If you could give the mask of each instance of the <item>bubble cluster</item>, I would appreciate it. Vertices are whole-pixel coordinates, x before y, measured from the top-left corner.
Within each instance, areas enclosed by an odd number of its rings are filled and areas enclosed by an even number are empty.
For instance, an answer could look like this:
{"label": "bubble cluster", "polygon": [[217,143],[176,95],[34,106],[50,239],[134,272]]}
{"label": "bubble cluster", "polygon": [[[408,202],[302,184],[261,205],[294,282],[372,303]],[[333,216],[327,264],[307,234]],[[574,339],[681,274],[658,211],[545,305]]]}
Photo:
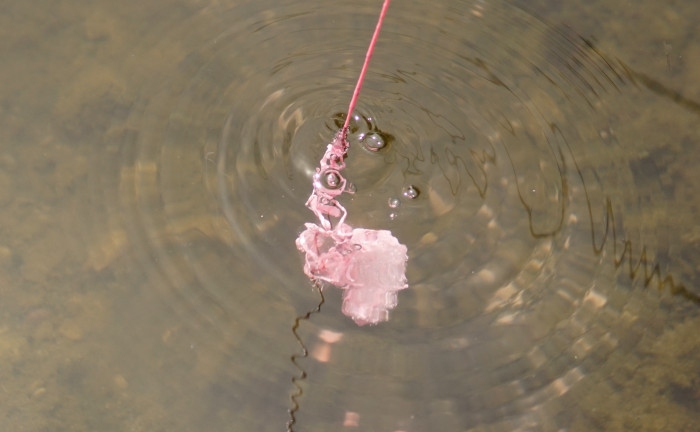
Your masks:
{"label": "bubble cluster", "polygon": [[[370,152],[378,152],[387,149],[391,136],[384,133],[379,129],[374,118],[369,116],[364,116],[360,114],[353,114],[350,119],[347,138],[350,146],[360,145],[366,150]],[[345,113],[338,113],[332,118],[336,128],[341,128],[346,117]]]}

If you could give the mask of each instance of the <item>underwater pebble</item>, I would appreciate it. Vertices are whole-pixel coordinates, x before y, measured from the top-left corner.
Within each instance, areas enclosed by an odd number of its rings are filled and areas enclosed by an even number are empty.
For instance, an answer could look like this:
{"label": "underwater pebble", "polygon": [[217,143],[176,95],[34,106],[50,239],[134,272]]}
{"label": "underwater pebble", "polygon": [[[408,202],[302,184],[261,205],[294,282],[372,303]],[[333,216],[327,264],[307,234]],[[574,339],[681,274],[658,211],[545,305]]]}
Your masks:
{"label": "underwater pebble", "polygon": [[114,376],[113,381],[114,384],[116,388],[120,390],[124,390],[128,388],[128,382],[122,375],[118,374]]}
{"label": "underwater pebble", "polygon": [[80,341],[83,337],[83,330],[79,326],[72,322],[64,322],[58,329],[60,335],[72,341]]}
{"label": "underwater pebble", "polygon": [[38,398],[44,395],[47,391],[45,387],[40,387],[33,391],[31,395],[31,398],[34,399]]}
{"label": "underwater pebble", "polygon": [[447,213],[452,210],[455,206],[456,202],[453,196],[449,196],[451,197],[442,196],[439,192],[434,189],[430,188],[428,191],[428,200],[434,215],[437,217],[439,217]]}
{"label": "underwater pebble", "polygon": [[420,244],[425,245],[429,244],[433,244],[438,241],[438,236],[433,232],[428,232],[422,236],[420,240]]}
{"label": "underwater pebble", "polygon": [[12,257],[12,252],[10,248],[5,246],[0,246],[0,263],[8,263]]}
{"label": "underwater pebble", "polygon": [[476,275],[476,278],[480,280],[480,282],[488,284],[490,284],[494,283],[496,279],[496,275],[495,274],[492,270],[484,268],[485,269],[481,269]]}

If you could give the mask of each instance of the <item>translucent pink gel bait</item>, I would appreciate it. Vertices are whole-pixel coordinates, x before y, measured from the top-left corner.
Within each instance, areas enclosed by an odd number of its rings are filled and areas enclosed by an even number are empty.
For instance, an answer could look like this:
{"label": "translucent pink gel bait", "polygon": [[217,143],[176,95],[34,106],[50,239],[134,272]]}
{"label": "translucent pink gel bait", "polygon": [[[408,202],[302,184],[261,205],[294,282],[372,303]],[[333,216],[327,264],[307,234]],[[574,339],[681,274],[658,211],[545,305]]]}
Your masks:
{"label": "translucent pink gel bait", "polygon": [[389,311],[397,305],[397,291],[407,288],[406,272],[407,250],[388,230],[354,229],[344,222],[348,213],[336,198],[346,190],[348,183],[341,173],[345,167],[344,160],[349,146],[347,135],[349,124],[390,0],[385,0],[352,97],[344,125],[327,148],[313,177],[313,191],[305,205],[318,217],[319,225],[308,223],[296,241],[298,249],[305,254],[304,273],[314,281],[324,281],[344,290],[342,311],[359,325],[374,324],[388,320]]}

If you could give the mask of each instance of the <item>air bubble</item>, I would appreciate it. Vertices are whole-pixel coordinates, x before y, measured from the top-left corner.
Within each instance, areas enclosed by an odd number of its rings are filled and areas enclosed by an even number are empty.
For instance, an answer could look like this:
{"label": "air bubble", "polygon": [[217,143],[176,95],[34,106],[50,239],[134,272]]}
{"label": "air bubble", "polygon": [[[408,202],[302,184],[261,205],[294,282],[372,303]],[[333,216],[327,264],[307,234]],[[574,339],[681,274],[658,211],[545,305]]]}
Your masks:
{"label": "air bubble", "polygon": [[399,207],[400,206],[400,202],[398,198],[396,197],[390,197],[388,200],[388,205],[389,207],[394,209]]}
{"label": "air bubble", "polygon": [[413,200],[419,196],[420,192],[415,186],[411,185],[408,186],[404,188],[403,187],[402,193],[403,197]]}
{"label": "air bubble", "polygon": [[361,133],[367,131],[369,128],[369,124],[367,120],[362,116],[358,114],[353,114],[351,119],[349,128],[351,133]]}
{"label": "air bubble", "polygon": [[386,141],[379,133],[371,132],[366,134],[362,137],[361,142],[365,149],[370,150],[368,151],[376,152],[380,150],[386,146]]}
{"label": "air bubble", "polygon": [[[356,113],[352,115],[348,126],[348,131],[351,135],[354,134],[361,134],[365,133],[371,129],[371,125],[366,118]],[[347,114],[343,113],[337,113],[333,118],[336,128],[340,129],[344,124]]]}
{"label": "air bubble", "polygon": [[340,186],[342,179],[339,173],[335,171],[327,171],[323,176],[324,186],[329,189],[336,189]]}
{"label": "air bubble", "polygon": [[389,219],[393,221],[394,220],[398,217],[398,214],[395,212],[391,212],[389,215]]}

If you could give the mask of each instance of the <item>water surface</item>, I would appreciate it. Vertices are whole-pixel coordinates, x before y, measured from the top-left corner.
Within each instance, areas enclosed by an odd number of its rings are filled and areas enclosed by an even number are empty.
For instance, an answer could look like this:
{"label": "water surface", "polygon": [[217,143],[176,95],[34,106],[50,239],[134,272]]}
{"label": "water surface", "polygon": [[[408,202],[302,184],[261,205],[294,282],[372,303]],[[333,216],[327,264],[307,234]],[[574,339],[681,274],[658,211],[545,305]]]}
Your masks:
{"label": "water surface", "polygon": [[[698,324],[700,228],[698,218],[700,79],[698,11],[693,2],[598,2],[442,1],[392,5],[360,99],[346,174],[358,191],[343,198],[353,226],[390,230],[409,248],[408,283],[388,324],[360,328],[340,313],[340,292],[328,286],[323,300],[304,275],[294,239],[313,215],[303,206],[311,190],[310,175],[343,117],[381,2],[242,1],[89,2],[71,1],[8,4],[2,18],[0,201],[3,230],[0,239],[0,429],[16,431],[286,431],[292,409],[297,431],[696,430],[700,422],[700,384]],[[371,133],[388,143],[379,153],[365,150],[357,137]],[[420,192],[414,200],[401,194],[410,185]]]}

